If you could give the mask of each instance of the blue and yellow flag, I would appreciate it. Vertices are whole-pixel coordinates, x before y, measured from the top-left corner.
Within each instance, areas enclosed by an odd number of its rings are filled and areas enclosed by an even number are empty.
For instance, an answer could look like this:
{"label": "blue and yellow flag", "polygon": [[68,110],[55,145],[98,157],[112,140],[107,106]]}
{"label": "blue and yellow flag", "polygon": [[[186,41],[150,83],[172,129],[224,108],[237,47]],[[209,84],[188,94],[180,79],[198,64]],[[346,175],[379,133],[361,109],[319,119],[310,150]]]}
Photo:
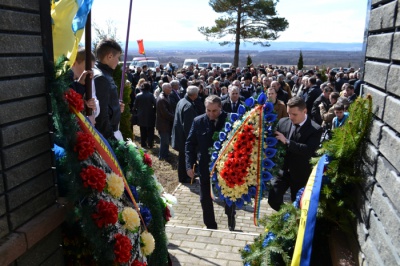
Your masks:
{"label": "blue and yellow flag", "polygon": [[79,43],[82,37],[86,22],[88,13],[90,12],[92,6],[93,0],[61,0],[57,1],[53,0],[51,9],[52,25],[54,60],[56,61],[60,56],[65,55],[70,60],[69,62],[70,66],[74,63]]}
{"label": "blue and yellow flag", "polygon": [[325,165],[327,161],[327,156],[325,155],[320,158],[318,164],[314,168],[309,178],[302,197],[301,202],[301,215],[297,237],[294,251],[291,266],[305,266],[310,265],[311,256],[312,250],[312,245],[313,239],[320,193],[322,181]]}

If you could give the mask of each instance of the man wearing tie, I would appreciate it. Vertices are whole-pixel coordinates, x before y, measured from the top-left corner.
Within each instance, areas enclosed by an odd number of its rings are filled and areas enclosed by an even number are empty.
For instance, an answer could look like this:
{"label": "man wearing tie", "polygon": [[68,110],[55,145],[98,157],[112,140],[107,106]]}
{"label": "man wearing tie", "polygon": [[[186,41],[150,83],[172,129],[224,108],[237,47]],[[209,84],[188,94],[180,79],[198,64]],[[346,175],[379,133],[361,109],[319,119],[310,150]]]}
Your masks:
{"label": "man wearing tie", "polygon": [[240,100],[239,96],[240,96],[238,87],[233,85],[229,87],[228,92],[229,96],[226,100],[222,101],[222,108],[225,112],[230,113],[237,113],[238,106],[244,103]]}
{"label": "man wearing tie", "polygon": [[305,101],[299,97],[292,97],[287,104],[287,112],[289,116],[279,120],[278,126],[275,134],[277,139],[286,145],[286,154],[284,159],[284,163],[282,168],[283,172],[282,176],[277,176],[273,181],[271,190],[269,192],[268,202],[271,207],[277,211],[283,203],[283,196],[289,187],[291,191],[291,200],[294,201],[298,190],[306,185],[309,176],[312,170],[310,160],[319,146],[322,133],[322,128],[307,116],[307,110]]}
{"label": "man wearing tie", "polygon": [[[205,100],[206,113],[202,115],[197,116],[194,120],[185,144],[186,166],[187,174],[190,178],[194,178],[193,166],[196,162],[199,157],[200,186],[200,200],[203,212],[203,220],[208,229],[217,229],[217,224],[215,218],[213,203],[210,193],[211,192],[210,183],[210,175],[209,166],[210,160],[209,149],[213,144],[213,133],[221,130],[225,124],[226,119],[228,114],[221,109],[221,99],[216,95],[210,95]],[[235,227],[235,203],[230,206],[225,205],[225,213],[228,217],[228,226],[230,231],[233,231]]]}

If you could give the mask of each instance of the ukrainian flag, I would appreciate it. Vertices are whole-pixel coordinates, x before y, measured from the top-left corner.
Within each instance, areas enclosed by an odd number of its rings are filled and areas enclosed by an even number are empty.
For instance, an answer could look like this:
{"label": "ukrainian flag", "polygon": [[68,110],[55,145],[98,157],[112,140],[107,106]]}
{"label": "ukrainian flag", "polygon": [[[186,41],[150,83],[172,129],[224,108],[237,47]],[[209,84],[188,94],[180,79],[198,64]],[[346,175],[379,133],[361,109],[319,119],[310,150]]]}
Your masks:
{"label": "ukrainian flag", "polygon": [[325,166],[328,162],[328,158],[327,155],[323,155],[319,160],[318,164],[314,167],[306,186],[301,201],[301,215],[297,237],[294,251],[291,266],[308,266],[311,262],[312,244],[315,226],[320,193]]}
{"label": "ukrainian flag", "polygon": [[82,37],[86,22],[88,13],[90,12],[92,6],[93,0],[52,0],[51,14],[52,20],[53,47],[54,53],[54,60],[56,61],[60,56],[64,55],[70,60],[68,64],[72,65],[75,59],[78,45]]}

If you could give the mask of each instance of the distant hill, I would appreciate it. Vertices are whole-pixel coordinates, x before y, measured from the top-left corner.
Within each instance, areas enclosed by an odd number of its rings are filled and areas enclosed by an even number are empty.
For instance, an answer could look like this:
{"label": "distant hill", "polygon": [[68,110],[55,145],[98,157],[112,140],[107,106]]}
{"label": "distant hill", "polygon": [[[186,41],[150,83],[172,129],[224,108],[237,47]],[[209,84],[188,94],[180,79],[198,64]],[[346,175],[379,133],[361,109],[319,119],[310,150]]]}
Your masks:
{"label": "distant hill", "polygon": [[[267,47],[262,47],[258,45],[253,45],[250,43],[242,43],[240,47],[241,50],[254,51],[260,51],[258,52],[277,50],[281,51],[290,50],[300,50],[307,51],[305,50],[322,51],[361,51],[363,43],[329,43],[307,42],[270,42],[271,46]],[[145,51],[152,50],[169,50],[176,51],[180,50],[185,51],[185,50],[212,51],[234,51],[234,45],[220,46],[217,42],[197,41],[186,41],[182,42],[168,41],[144,41]],[[129,42],[129,53],[135,53],[137,50],[137,42]]]}

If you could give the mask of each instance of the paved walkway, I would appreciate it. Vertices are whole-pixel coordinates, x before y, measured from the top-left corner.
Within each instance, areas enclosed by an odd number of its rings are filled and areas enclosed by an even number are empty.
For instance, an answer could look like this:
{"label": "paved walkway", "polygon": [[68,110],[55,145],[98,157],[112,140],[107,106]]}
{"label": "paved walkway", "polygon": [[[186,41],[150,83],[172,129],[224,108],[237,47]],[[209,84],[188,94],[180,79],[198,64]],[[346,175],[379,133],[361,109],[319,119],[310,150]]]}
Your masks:
{"label": "paved walkway", "polygon": [[[247,243],[251,243],[264,229],[261,227],[256,227],[253,222],[253,207],[247,206],[241,210],[237,210],[235,231],[229,231],[228,226],[227,217],[224,213],[223,205],[216,202],[214,204],[215,213],[218,230],[212,230],[206,229],[202,219],[202,212],[199,197],[199,183],[194,184],[180,184],[173,194],[178,199],[178,204],[174,205],[175,216],[167,223],[166,230],[169,241],[168,249],[172,259],[173,266],[201,265],[228,266],[236,266],[243,265],[239,252]],[[260,210],[260,218],[274,212],[269,206],[266,199],[262,199]]]}

